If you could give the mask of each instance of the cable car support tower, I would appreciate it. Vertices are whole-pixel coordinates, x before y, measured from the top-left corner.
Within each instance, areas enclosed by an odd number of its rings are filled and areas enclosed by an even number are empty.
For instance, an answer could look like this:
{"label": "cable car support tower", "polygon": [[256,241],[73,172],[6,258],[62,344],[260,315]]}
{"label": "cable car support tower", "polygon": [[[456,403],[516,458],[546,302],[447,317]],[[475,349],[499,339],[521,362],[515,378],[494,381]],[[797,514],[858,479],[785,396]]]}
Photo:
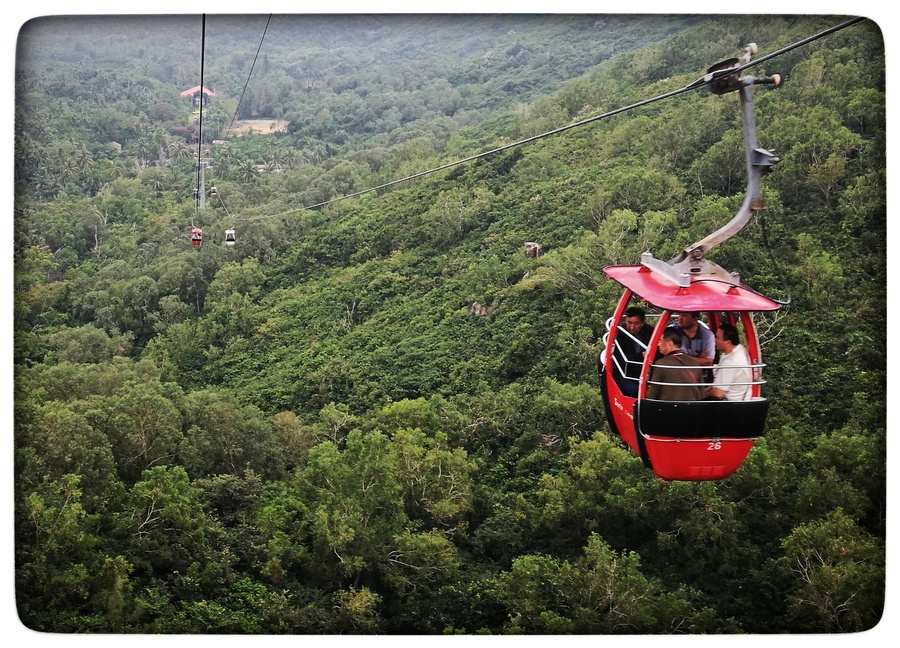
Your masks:
{"label": "cable car support tower", "polygon": [[205,199],[206,195],[205,186],[205,169],[210,168],[211,166],[211,159],[209,150],[205,150],[202,157],[195,156],[195,166],[198,170],[198,193],[199,209],[205,209]]}

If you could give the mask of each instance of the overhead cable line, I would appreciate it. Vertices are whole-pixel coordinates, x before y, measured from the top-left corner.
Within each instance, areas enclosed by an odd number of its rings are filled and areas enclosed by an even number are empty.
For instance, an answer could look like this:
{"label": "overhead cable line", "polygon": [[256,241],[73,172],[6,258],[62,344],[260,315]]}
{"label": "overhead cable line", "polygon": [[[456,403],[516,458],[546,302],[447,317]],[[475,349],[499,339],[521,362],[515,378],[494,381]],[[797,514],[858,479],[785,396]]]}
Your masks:
{"label": "overhead cable line", "polygon": [[269,14],[258,48],[243,88],[230,124],[228,128],[229,132],[237,117],[238,112],[243,99],[244,94],[248,86],[257,60],[263,44],[272,15],[273,14]]}
{"label": "overhead cable line", "polygon": [[[203,133],[203,103],[202,96],[204,88],[205,46],[205,33],[206,15],[202,14],[201,59],[200,90],[201,95],[200,106],[197,164],[197,185],[201,186],[201,176],[204,163],[204,159],[202,155]],[[236,117],[245,92],[247,88],[264,41],[272,15],[271,13],[267,20],[259,45],[246,81],[230,124],[229,131]],[[224,202],[219,195],[219,201],[227,216],[230,216]],[[199,211],[199,206],[195,204],[195,213]]]}
{"label": "overhead cable line", "polygon": [[[770,53],[759,57],[747,64],[727,70],[727,74],[738,74],[744,70],[755,66],[814,41],[841,30],[866,19],[863,17],[855,17],[802,40]],[[696,84],[705,80],[710,75],[706,75],[694,83]],[[709,79],[700,85],[704,85],[713,79]]]}
{"label": "overhead cable line", "polygon": [[[245,93],[248,87],[266,35],[273,14],[269,14],[258,48],[247,77],[230,124],[228,130],[232,127],[237,116]],[[220,194],[217,193],[218,198],[221,205],[227,216],[231,217]],[[203,60],[205,57],[201,56],[201,93],[203,86]],[[201,108],[201,132],[200,143],[202,149],[202,105]],[[205,44],[205,16],[204,14],[203,41]],[[198,185],[200,171],[198,165]],[[205,51],[205,46],[201,48]]]}
{"label": "overhead cable line", "polygon": [[306,210],[310,210],[379,190],[485,157],[606,118],[660,101],[706,86],[721,76],[734,74],[819,39],[864,20],[864,17],[855,17],[844,22],[757,59],[746,65],[708,74],[681,88],[588,118],[536,135],[401,178],[342,196],[277,214],[245,218],[241,220],[257,220],[284,216]]}
{"label": "overhead cable line", "polygon": [[[202,167],[201,158],[202,151],[203,115],[204,68],[205,66],[205,36],[206,14],[202,14],[201,25],[200,88],[199,116],[198,135],[198,144],[197,157],[198,161],[196,186],[199,187]],[[199,198],[195,203],[195,215],[199,215]]]}

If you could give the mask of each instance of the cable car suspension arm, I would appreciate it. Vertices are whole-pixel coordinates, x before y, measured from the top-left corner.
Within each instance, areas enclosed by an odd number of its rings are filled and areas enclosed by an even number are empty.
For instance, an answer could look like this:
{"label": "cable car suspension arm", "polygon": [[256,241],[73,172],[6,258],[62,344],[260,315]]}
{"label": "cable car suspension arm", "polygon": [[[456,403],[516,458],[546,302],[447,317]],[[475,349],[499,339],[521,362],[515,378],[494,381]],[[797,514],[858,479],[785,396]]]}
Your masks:
{"label": "cable car suspension arm", "polygon": [[737,214],[723,227],[704,238],[688,246],[667,264],[655,259],[648,252],[643,255],[642,264],[664,272],[682,285],[687,285],[690,276],[709,276],[739,284],[739,278],[736,274],[728,272],[705,258],[706,253],[739,232],[750,220],[754,212],[764,208],[764,202],[760,197],[761,178],[780,160],[770,152],[758,146],[753,103],[753,85],[780,85],[781,79],[779,75],[768,77],[739,76],[736,70],[746,66],[757,50],[756,43],[751,43],[745,49],[745,54],[738,58],[728,59],[710,67],[703,80],[715,95],[736,91],[740,93],[743,127],[743,134],[748,187],[746,196]]}

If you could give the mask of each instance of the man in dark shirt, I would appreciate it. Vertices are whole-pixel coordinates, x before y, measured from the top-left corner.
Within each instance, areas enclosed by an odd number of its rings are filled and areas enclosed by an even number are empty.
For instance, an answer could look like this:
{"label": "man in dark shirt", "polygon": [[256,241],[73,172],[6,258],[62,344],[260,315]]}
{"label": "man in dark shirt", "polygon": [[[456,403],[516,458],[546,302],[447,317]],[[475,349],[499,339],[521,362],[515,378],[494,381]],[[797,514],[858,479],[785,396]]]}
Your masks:
{"label": "man in dark shirt", "polygon": [[[646,352],[647,346],[652,334],[652,327],[646,323],[646,312],[641,308],[633,305],[625,311],[624,327],[620,325],[616,336],[614,379],[624,395],[636,398],[638,394],[639,379]],[[624,376],[620,370],[624,370]]]}
{"label": "man in dark shirt", "polygon": [[651,375],[647,390],[647,399],[674,401],[700,401],[704,396],[701,370],[696,360],[681,351],[682,341],[680,331],[674,328],[666,328],[659,343],[659,350],[663,357],[653,363],[651,370]]}
{"label": "man in dark shirt", "polygon": [[[700,319],[701,314],[697,312],[679,312],[677,316],[677,324],[672,326],[682,333],[682,345],[681,352],[695,359],[698,364],[704,367],[710,367],[714,364],[716,357],[716,350],[715,335]],[[704,382],[712,382],[713,377],[711,369],[704,369],[702,374]]]}

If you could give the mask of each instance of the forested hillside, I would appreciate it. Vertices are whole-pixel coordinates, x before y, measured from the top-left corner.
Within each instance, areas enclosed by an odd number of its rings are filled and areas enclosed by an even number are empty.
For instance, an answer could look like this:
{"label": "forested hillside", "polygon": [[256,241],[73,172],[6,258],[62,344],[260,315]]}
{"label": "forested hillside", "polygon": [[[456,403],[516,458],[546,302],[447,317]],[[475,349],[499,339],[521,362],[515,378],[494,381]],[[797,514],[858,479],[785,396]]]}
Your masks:
{"label": "forested hillside", "polygon": [[[22,26],[16,68],[14,263],[15,561],[17,610],[28,629],[69,633],[472,634],[840,633],[868,630],[881,620],[885,594],[886,482],[886,129],[884,44],[878,25],[864,20],[768,60],[752,72],[782,75],[782,87],[755,92],[759,143],[781,159],[764,183],[766,209],[711,256],[755,289],[790,304],[760,320],[770,412],[766,431],[738,472],[721,482],[666,482],[655,477],[607,427],[595,362],[621,288],[602,274],[605,265],[637,262],[646,249],[665,260],[730,220],[744,199],[745,179],[738,96],[698,89],[460,164],[452,163],[684,87],[753,40],[768,54],[844,22],[840,16],[212,16],[196,16],[45,18]],[[241,119],[288,121],[287,131],[234,136],[229,127]],[[201,120],[181,92],[202,83],[212,102]],[[199,177],[195,156],[209,151],[203,209],[192,196]],[[368,189],[445,165],[450,167],[374,191]],[[203,245],[191,246],[191,227],[203,228]],[[539,242],[543,255],[525,255],[524,242]]]}

